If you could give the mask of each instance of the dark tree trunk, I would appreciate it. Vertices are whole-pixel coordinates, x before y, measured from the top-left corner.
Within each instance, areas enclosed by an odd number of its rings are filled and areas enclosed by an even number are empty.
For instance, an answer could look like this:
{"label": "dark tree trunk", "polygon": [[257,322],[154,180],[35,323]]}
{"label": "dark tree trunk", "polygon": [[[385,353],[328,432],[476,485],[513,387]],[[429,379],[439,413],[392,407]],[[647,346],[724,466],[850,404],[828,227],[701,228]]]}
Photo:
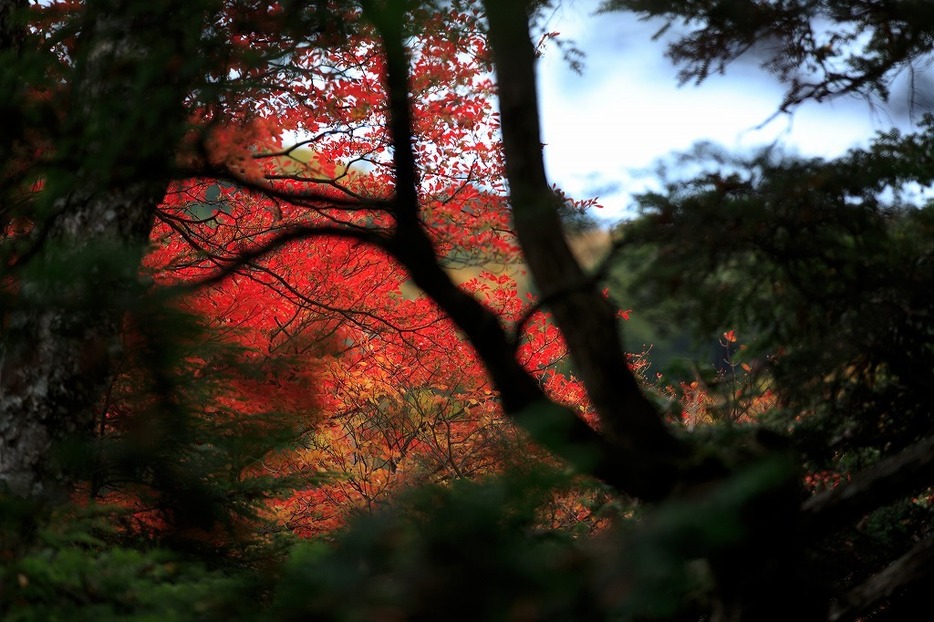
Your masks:
{"label": "dark tree trunk", "polygon": [[[527,3],[485,1],[498,86],[506,170],[517,234],[528,264],[566,340],[575,365],[606,430],[628,467],[629,476],[622,490],[647,500],[663,500],[674,493],[683,499],[705,504],[724,495],[723,490],[739,490],[734,483],[743,466],[728,469],[723,461],[713,456],[703,463],[692,456],[692,449],[674,437],[666,428],[658,412],[641,391],[627,364],[613,307],[603,298],[598,283],[586,274],[572,254],[564,236],[556,196],[547,182],[542,155],[534,69],[535,53],[529,34]],[[707,557],[718,585],[716,620],[814,619],[810,615],[822,607],[809,595],[798,600],[787,598],[788,590],[795,591],[802,586],[801,577],[795,572],[799,551],[794,540],[799,491],[792,470],[781,469],[776,479],[742,502],[735,517],[742,526],[736,543],[694,552]],[[687,526],[672,526],[672,537]]]}
{"label": "dark tree trunk", "polygon": [[[46,184],[30,206],[31,233],[7,282],[14,284],[6,299],[14,301],[4,316],[0,362],[0,487],[22,496],[55,497],[64,492],[69,473],[55,457],[62,442],[82,441],[93,434],[97,405],[121,346],[121,326],[124,314],[140,293],[139,263],[147,243],[156,208],[163,197],[185,120],[183,103],[196,72],[178,72],[178,57],[196,58],[202,17],[197,2],[174,1],[91,0],[84,6],[67,97],[71,104],[53,140],[55,152],[42,154],[51,165],[41,171]],[[0,26],[11,22],[0,8]],[[18,40],[8,34],[0,34],[0,41]]]}
{"label": "dark tree trunk", "polygon": [[[632,405],[630,435],[620,434],[615,440],[589,427],[573,410],[550,401],[537,382],[515,358],[515,346],[496,316],[457,287],[438,264],[437,255],[419,219],[417,169],[412,147],[412,126],[408,101],[408,62],[403,37],[404,3],[363,2],[382,39],[387,59],[387,85],[396,174],[395,216],[397,225],[394,235],[383,246],[409,270],[414,282],[450,316],[476,349],[501,395],[504,412],[536,441],[581,471],[595,476],[623,491],[646,500],[663,498],[678,479],[673,474],[683,466],[687,452],[668,431],[636,385],[616,335],[612,308],[596,293],[601,313],[597,322],[604,332],[586,332],[582,340],[574,322],[567,330],[574,332],[574,338],[568,337],[576,362],[579,355],[592,372],[601,360],[610,366],[604,373],[584,375],[596,405],[603,415],[608,409],[607,400],[621,396],[614,404]],[[581,279],[572,283],[575,288],[585,278],[567,248],[559,227],[547,228],[543,237],[520,240],[534,272],[542,257],[549,254],[555,245],[561,245]],[[564,274],[556,275],[546,270],[534,273],[541,283],[563,282]],[[515,186],[532,182],[510,172],[515,212]],[[582,349],[584,345],[604,350],[591,359]],[[518,140],[504,121],[505,142]],[[594,298],[587,296],[577,302],[576,310],[591,303]],[[544,209],[555,209],[550,190]],[[588,318],[580,317],[578,324],[589,323]],[[611,331],[609,343],[600,341]]]}
{"label": "dark tree trunk", "polygon": [[506,169],[517,235],[529,268],[566,340],[578,374],[584,382],[591,400],[613,442],[629,464],[628,470],[632,473],[625,491],[646,499],[661,499],[680,481],[689,451],[666,428],[656,410],[642,393],[628,367],[613,306],[602,296],[598,284],[586,274],[572,253],[565,238],[558,208],[558,198],[547,182],[542,155],[534,66],[535,56],[528,28],[528,15],[523,2],[485,2],[498,85]]}

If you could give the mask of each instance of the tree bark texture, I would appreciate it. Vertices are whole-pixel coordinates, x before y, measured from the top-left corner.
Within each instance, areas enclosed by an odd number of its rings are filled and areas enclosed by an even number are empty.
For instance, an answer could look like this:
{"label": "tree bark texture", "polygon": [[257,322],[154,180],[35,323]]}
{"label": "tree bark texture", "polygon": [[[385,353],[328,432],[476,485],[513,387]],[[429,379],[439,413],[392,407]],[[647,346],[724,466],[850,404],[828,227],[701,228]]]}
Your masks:
{"label": "tree bark texture", "polygon": [[28,248],[10,274],[12,308],[6,310],[0,347],[0,487],[20,496],[53,497],[61,494],[67,475],[55,458],[55,448],[65,441],[80,441],[92,435],[96,407],[121,347],[120,330],[124,314],[140,291],[138,266],[149,237],[155,210],[163,196],[185,120],[183,103],[193,78],[172,70],[175,56],[195,55],[202,21],[198,2],[171,1],[91,0],[84,5],[67,98],[71,103],[55,138],[54,153],[42,154],[51,165],[40,171],[46,186],[33,200]]}

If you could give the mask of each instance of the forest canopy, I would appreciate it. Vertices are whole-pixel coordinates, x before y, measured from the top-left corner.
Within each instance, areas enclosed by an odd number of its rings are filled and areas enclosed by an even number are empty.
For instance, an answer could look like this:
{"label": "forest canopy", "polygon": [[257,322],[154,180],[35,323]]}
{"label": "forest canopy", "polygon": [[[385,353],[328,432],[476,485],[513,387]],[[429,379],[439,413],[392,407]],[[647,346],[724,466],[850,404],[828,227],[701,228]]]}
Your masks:
{"label": "forest canopy", "polygon": [[[929,384],[934,355],[934,209],[923,193],[934,181],[934,117],[906,132],[893,129],[835,159],[803,158],[772,148],[738,155],[708,144],[672,158],[659,190],[637,196],[639,216],[608,231],[595,230],[586,215],[597,199],[565,195],[545,175],[535,83],[544,17],[556,2],[341,0],[259,2],[252,0],[0,0],[0,490],[0,614],[4,619],[509,620],[902,620],[917,615],[934,581],[934,433]],[[924,2],[877,0],[660,2],[620,0],[603,7],[661,21],[682,82],[699,83],[751,54],[786,90],[777,112],[853,94],[886,100],[898,75],[926,71],[934,44],[934,21]],[[716,357],[665,370],[622,345],[630,316],[716,344]]]}

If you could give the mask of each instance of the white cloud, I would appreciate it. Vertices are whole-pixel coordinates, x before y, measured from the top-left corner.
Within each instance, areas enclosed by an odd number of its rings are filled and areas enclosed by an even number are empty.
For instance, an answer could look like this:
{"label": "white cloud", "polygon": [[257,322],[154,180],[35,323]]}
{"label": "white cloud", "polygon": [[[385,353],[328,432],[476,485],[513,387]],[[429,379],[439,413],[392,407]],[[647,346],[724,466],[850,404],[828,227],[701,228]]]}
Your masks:
{"label": "white cloud", "polygon": [[548,18],[545,28],[571,40],[587,55],[583,76],[575,75],[554,45],[547,48],[539,66],[539,89],[546,163],[551,180],[573,195],[583,199],[599,192],[606,210],[596,215],[614,220],[624,216],[632,193],[644,189],[649,181],[638,172],[647,170],[658,159],[676,150],[685,150],[699,140],[710,140],[729,148],[741,150],[778,141],[805,156],[833,157],[858,144],[864,144],[875,130],[891,125],[891,121],[870,110],[866,103],[854,99],[802,106],[791,116],[781,115],[759,128],[777,110],[783,90],[769,75],[747,64],[727,69],[727,76],[714,76],[702,85],[677,87],[676,69],[664,58],[664,44],[650,40],[658,25],[639,22],[634,16],[620,13],[594,16],[597,0],[566,2]]}

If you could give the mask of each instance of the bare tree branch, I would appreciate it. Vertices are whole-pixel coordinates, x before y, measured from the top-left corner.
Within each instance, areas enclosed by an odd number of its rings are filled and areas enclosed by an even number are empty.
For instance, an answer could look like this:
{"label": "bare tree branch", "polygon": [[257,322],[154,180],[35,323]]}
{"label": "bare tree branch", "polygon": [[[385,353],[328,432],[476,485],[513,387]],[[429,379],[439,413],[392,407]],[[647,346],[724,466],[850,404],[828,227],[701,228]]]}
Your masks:
{"label": "bare tree branch", "polygon": [[179,293],[191,292],[217,283],[266,256],[293,242],[316,237],[335,237],[353,239],[381,248],[386,248],[387,238],[378,232],[337,226],[318,226],[299,225],[288,228],[283,232],[255,247],[242,251],[234,256],[227,258],[217,256],[216,260],[220,263],[224,263],[223,267],[206,278],[190,282],[177,287]]}

